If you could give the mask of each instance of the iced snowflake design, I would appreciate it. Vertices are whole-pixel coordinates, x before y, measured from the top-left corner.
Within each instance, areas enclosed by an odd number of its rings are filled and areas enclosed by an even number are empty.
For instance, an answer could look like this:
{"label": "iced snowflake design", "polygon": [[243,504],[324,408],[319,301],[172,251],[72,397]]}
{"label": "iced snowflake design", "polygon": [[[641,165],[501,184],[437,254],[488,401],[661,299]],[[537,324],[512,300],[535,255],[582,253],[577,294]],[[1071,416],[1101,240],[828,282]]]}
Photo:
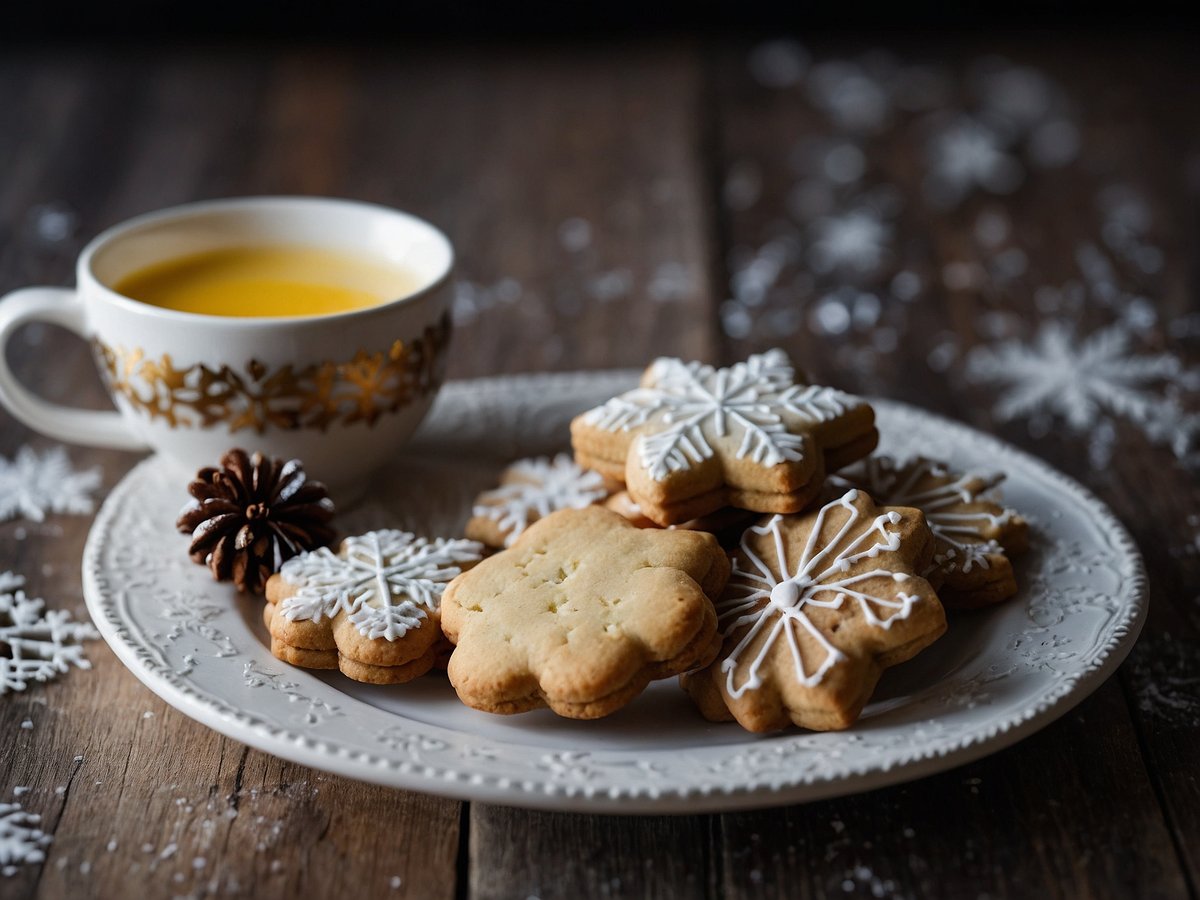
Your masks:
{"label": "iced snowflake design", "polygon": [[1006,508],[997,514],[967,507],[981,502],[993,502],[986,495],[1004,479],[1002,474],[985,475],[952,473],[944,464],[921,458],[899,463],[886,456],[873,457],[846,471],[837,479],[862,487],[877,503],[921,509],[937,542],[937,551],[930,569],[958,570],[966,574],[976,568],[990,568],[989,555],[1002,553],[1003,549],[995,539],[987,537],[1013,520],[1014,512]]}
{"label": "iced snowflake design", "polygon": [[[902,520],[896,511],[883,512],[863,527],[863,514],[855,504],[859,492],[853,489],[822,507],[816,514],[800,558],[790,565],[781,524],[783,517],[776,515],[765,524],[747,529],[741,540],[741,555],[735,557],[729,586],[716,605],[722,634],[728,635],[748,626],[748,630],[720,665],[729,695],[736,699],[762,685],[761,668],[778,641],[786,640],[799,684],[811,688],[820,684],[830,669],[846,657],[806,614],[806,608],[841,609],[847,600],[857,603],[868,625],[887,630],[895,621],[907,618],[919,597],[900,590],[890,597],[867,592],[864,584],[880,577],[902,585],[911,576],[879,566],[855,575],[847,574],[854,564],[900,548],[900,534],[890,529]],[[751,535],[772,537],[777,562],[775,568],[769,565],[751,548]],[[755,657],[748,662],[745,680],[739,685],[736,678],[744,654],[765,630],[767,635]],[[822,656],[818,661],[805,661],[796,632],[804,632],[815,642]],[[845,519],[831,539],[820,545],[826,523],[844,514]],[[746,569],[742,556],[750,563]]]}
{"label": "iced snowflake design", "polygon": [[530,524],[558,509],[583,508],[605,498],[609,492],[600,473],[581,468],[568,454],[559,454],[551,460],[545,457],[520,460],[507,468],[504,482],[499,488],[480,494],[472,515],[494,520],[505,535],[504,545],[509,547]]}
{"label": "iced snowflake design", "polygon": [[860,400],[829,387],[795,385],[795,373],[785,353],[778,349],[755,355],[728,368],[717,369],[709,365],[661,357],[652,366],[644,385],[612,399],[584,415],[587,423],[607,431],[643,429],[636,442],[640,463],[654,481],[662,481],[672,472],[681,471],[714,456],[711,437],[724,438],[732,431],[742,434],[736,455],[768,467],[787,461],[801,461],[807,438],[803,431],[812,424],[830,421],[859,405]]}
{"label": "iced snowflake design", "polygon": [[291,558],[279,571],[284,579],[299,589],[294,595],[282,601],[280,611],[288,621],[310,620],[316,623],[344,611],[360,633],[371,640],[382,638],[392,642],[403,637],[411,629],[419,628],[430,612],[438,610],[445,585],[462,571],[458,563],[479,561],[483,547],[477,542],[459,539],[424,539],[399,530],[381,530],[345,539],[338,555],[325,548]]}
{"label": "iced snowflake design", "polygon": [[91,495],[100,485],[101,475],[99,468],[77,471],[72,467],[64,447],[53,447],[40,454],[30,446],[22,446],[12,461],[0,456],[0,522],[20,516],[39,522],[43,521],[47,513],[89,514],[94,510],[94,504]]}
{"label": "iced snowflake design", "polygon": [[992,410],[1001,422],[1043,414],[1058,415],[1076,432],[1088,432],[1103,423],[1105,413],[1126,418],[1138,426],[1152,440],[1171,444],[1179,455],[1191,444],[1200,426],[1180,405],[1175,394],[1200,382],[1197,373],[1187,371],[1178,357],[1166,353],[1136,354],[1131,351],[1131,334],[1125,326],[1115,324],[1080,339],[1064,322],[1050,321],[1043,324],[1030,342],[1011,340],[973,349],[967,359],[966,375],[972,382],[998,388],[998,398]]}
{"label": "iced snowflake design", "polygon": [[45,850],[53,839],[38,827],[41,817],[24,811],[19,803],[0,803],[0,874],[11,876],[17,873],[17,865],[39,864],[45,861]]}
{"label": "iced snowflake design", "polygon": [[73,622],[69,612],[61,610],[46,610],[43,599],[27,597],[22,589],[25,579],[10,572],[0,573],[0,694],[25,690],[31,681],[45,682],[69,670],[71,665],[84,669],[91,668],[79,641],[95,638],[99,635],[89,623]]}

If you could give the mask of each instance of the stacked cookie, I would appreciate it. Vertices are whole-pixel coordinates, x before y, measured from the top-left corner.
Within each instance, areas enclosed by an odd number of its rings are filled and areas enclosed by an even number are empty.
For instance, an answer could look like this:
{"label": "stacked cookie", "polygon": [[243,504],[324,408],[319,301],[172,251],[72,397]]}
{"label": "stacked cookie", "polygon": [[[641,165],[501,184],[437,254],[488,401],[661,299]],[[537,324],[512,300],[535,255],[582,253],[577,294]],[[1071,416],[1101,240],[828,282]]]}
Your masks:
{"label": "stacked cookie", "polygon": [[878,443],[873,411],[861,398],[802,382],[785,353],[775,349],[724,369],[672,359],[655,360],[637,387],[575,418],[570,428],[575,457],[517,461],[474,504],[463,541],[424,541],[397,531],[348,540],[337,555],[325,550],[300,556],[271,579],[266,616],[276,656],[303,665],[335,667],[360,680],[400,682],[429,670],[452,644],[447,674],[460,699],[472,708],[510,714],[545,706],[572,719],[604,717],[627,704],[653,680],[678,675],[700,712],[712,721],[734,720],[756,733],[794,725],[819,730],[847,728],[857,719],[885,668],[912,658],[947,629],[943,606],[975,607],[1001,601],[1017,590],[1008,554],[1024,549],[1026,525],[992,496],[997,479],[965,475],[927,458],[902,463],[869,455]]}

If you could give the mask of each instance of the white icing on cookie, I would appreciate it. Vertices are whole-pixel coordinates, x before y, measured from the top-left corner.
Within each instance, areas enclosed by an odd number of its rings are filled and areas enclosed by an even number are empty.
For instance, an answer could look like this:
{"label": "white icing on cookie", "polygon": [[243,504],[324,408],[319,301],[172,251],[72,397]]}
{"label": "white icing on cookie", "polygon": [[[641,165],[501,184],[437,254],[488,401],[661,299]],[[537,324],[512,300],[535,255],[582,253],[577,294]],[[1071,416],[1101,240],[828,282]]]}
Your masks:
{"label": "white icing on cookie", "polygon": [[505,535],[504,545],[509,547],[530,524],[558,509],[583,508],[605,498],[609,492],[600,473],[579,467],[568,454],[559,454],[552,460],[545,457],[521,460],[511,465],[507,471],[518,479],[482,494],[473,508],[473,515],[494,520]]}
{"label": "white icing on cookie", "polygon": [[[915,507],[923,511],[930,529],[939,543],[931,568],[968,573],[975,567],[990,568],[989,555],[1003,552],[1002,546],[987,534],[1005,526],[1015,513],[1007,508],[998,514],[974,510],[954,513],[954,508],[991,499],[985,495],[1000,483],[1004,476],[953,472],[945,464],[921,458],[905,462],[898,462],[886,456],[877,456],[866,460],[846,473],[846,478],[864,489],[880,504]],[[921,489],[916,487],[928,477],[948,480],[942,485]]]}
{"label": "white icing on cookie", "polygon": [[[787,641],[798,682],[807,688],[819,685],[831,668],[846,657],[808,616],[805,608],[840,609],[847,598],[857,602],[867,624],[887,630],[895,620],[907,618],[919,597],[900,591],[888,597],[867,593],[861,587],[863,583],[881,576],[902,584],[910,575],[879,567],[851,576],[845,575],[857,561],[877,558],[881,552],[898,550],[901,535],[888,529],[902,521],[898,512],[881,513],[858,536],[862,514],[854,504],[859,492],[852,490],[818,510],[799,560],[791,568],[778,514],[765,524],[747,529],[741,540],[741,550],[753,568],[743,569],[741,558],[735,558],[731,580],[724,596],[716,605],[722,634],[727,635],[742,627],[751,626],[721,664],[729,695],[736,699],[762,685],[761,668],[780,637]],[[772,536],[777,562],[774,569],[753,552],[748,541],[751,535]],[[819,660],[805,661],[795,630],[802,629],[815,641],[822,655]],[[765,629],[767,636],[755,657],[748,662],[744,679],[739,686],[737,677],[743,654]],[[821,534],[830,517],[845,512],[846,518],[834,535],[822,545]]]}
{"label": "white icing on cookie", "polygon": [[736,455],[768,467],[802,459],[806,436],[789,431],[789,422],[827,422],[862,404],[858,399],[831,388],[795,384],[795,374],[784,351],[774,349],[724,369],[671,358],[659,358],[650,368],[647,384],[612,399],[585,414],[585,422],[606,431],[629,430],[651,425],[636,441],[640,463],[652,478],[660,482],[671,472],[689,469],[693,464],[714,456],[710,440],[740,433],[741,439]]}
{"label": "white icing on cookie", "polygon": [[309,620],[318,623],[344,610],[361,635],[371,639],[398,640],[427,617],[427,611],[437,611],[446,584],[462,571],[457,563],[479,561],[484,548],[475,541],[419,538],[410,533],[396,530],[381,530],[346,539],[338,555],[325,548],[301,554],[284,563],[279,574],[299,590],[281,602],[279,611],[288,621]]}

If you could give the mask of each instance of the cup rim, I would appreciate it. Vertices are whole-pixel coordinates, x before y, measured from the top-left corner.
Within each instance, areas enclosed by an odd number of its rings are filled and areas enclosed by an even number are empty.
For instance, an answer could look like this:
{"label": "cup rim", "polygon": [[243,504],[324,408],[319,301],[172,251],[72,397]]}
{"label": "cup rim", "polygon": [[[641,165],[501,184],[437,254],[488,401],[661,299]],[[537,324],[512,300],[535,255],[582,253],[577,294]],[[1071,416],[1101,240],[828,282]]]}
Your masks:
{"label": "cup rim", "polygon": [[[453,245],[443,231],[428,221],[410,213],[383,204],[346,198],[312,195],[253,195],[193,201],[137,215],[106,228],[87,243],[78,257],[76,282],[99,290],[107,301],[127,311],[174,321],[210,325],[217,323],[234,324],[238,327],[261,328],[307,323],[351,320],[413,303],[439,290],[450,280],[457,262]],[[300,316],[262,316],[230,317],[170,309],[139,301],[121,294],[103,282],[92,269],[93,258],[100,250],[132,231],[143,227],[170,222],[213,211],[265,206],[288,207],[303,205],[355,208],[361,211],[389,215],[426,230],[445,248],[446,262],[441,272],[432,280],[419,289],[395,299],[360,309]]]}

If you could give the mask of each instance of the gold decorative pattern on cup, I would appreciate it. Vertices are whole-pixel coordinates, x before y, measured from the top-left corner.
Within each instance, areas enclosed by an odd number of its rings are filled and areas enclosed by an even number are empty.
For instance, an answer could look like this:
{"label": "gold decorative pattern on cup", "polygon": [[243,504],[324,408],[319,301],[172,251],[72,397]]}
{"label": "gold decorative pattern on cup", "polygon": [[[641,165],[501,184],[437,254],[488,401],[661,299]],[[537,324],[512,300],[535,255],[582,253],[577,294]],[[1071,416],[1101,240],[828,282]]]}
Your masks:
{"label": "gold decorative pattern on cup", "polygon": [[274,369],[253,358],[239,371],[227,365],[214,369],[202,363],[178,368],[168,353],[151,360],[141,348],[112,347],[94,338],[93,347],[112,391],[151,420],[162,419],[172,428],[205,428],[225,422],[230,433],[250,429],[260,434],[268,429],[325,431],[333,424],[351,425],[360,421],[372,427],[382,415],[398,411],[416,399],[427,396],[441,384],[445,367],[445,350],[451,330],[448,313],[413,341],[395,340],[387,350],[372,352],[359,349],[350,360],[317,362],[297,369],[291,363]]}

